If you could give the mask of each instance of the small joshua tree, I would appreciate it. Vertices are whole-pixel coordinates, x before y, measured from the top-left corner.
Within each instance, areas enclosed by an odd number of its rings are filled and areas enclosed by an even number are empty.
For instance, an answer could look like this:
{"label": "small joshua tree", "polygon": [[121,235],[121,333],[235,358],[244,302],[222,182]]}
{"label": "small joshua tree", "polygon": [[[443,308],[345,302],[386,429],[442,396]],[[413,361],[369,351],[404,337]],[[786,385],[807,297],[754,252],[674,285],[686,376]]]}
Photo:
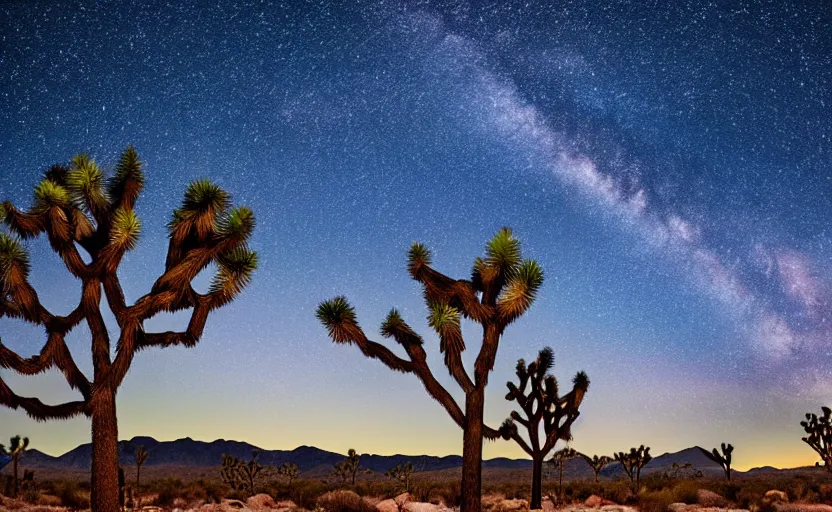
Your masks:
{"label": "small joshua tree", "polygon": [[594,479],[595,483],[599,483],[599,476],[602,469],[614,461],[615,460],[607,456],[602,456],[594,455],[591,457],[585,454],[579,452],[578,455],[585,460],[592,469],[594,473]]}
{"label": "small joshua tree", "polygon": [[[355,310],[343,296],[320,303],[315,315],[325,326],[331,339],[337,343],[356,344],[365,356],[379,360],[394,371],[414,374],[422,381],[428,394],[440,403],[463,432],[461,499],[461,512],[481,512],[482,439],[496,439],[501,435],[499,431],[484,425],[484,398],[489,375],[493,368],[499,343],[506,327],[522,316],[532,304],[543,281],[543,272],[535,261],[522,259],[519,242],[508,228],[503,228],[487,243],[485,258],[475,258],[470,281],[453,279],[433,269],[430,251],[423,244],[413,243],[408,255],[408,270],[412,278],[422,285],[429,314],[428,323],[438,334],[446,368],[463,391],[465,399],[464,410],[436,379],[428,364],[423,340],[404,320],[396,309],[391,310],[381,328],[381,335],[393,339],[402,346],[408,358],[401,358],[384,346],[369,339],[357,322]],[[482,326],[482,344],[474,366],[473,380],[463,366],[462,353],[466,347],[461,328],[462,317],[472,320]]]}
{"label": "small joshua tree", "polygon": [[[559,396],[558,383],[554,376],[547,374],[554,364],[552,348],[546,347],[539,352],[538,358],[527,366],[523,359],[518,360],[516,369],[519,385],[507,382],[508,392],[505,399],[516,401],[522,412],[512,411],[511,417],[504,422],[500,432],[505,440],[512,439],[533,459],[533,473],[530,506],[531,510],[541,509],[542,503],[542,471],[543,461],[559,440],[569,441],[571,437],[571,426],[580,414],[578,409],[588,389],[589,380],[585,372],[580,372],[573,378],[573,390],[563,397]],[[528,442],[520,435],[516,423],[525,427]],[[540,439],[540,425],[542,421],[544,437]]]}
{"label": "small joshua tree", "polygon": [[700,449],[708,458],[721,466],[726,476],[727,480],[731,481],[731,469],[732,453],[734,448],[731,444],[721,443],[721,453],[715,448],[710,452],[700,447]]}
{"label": "small joshua tree", "polygon": [[650,448],[642,445],[637,449],[632,447],[629,453],[620,452],[615,455],[615,460],[620,462],[625,472],[630,479],[633,485],[633,492],[637,494],[640,484],[640,475],[642,468],[652,460],[652,456],[649,453]]}
{"label": "small joshua tree", "polygon": [[10,457],[13,465],[13,478],[12,497],[17,497],[20,489],[18,468],[20,459],[24,451],[28,448],[29,442],[28,438],[17,435],[11,438],[7,452]]}
{"label": "small joshua tree", "polygon": [[293,463],[286,462],[281,465],[278,470],[278,473],[283,476],[287,477],[290,487],[293,481],[297,477],[299,470],[297,464]]}
{"label": "small joshua tree", "polygon": [[404,485],[405,492],[410,492],[410,487],[411,477],[415,470],[413,464],[409,462],[397,465],[385,473],[386,476],[400,482]]}
{"label": "small joshua tree", "polygon": [[143,445],[138,445],[135,454],[135,460],[137,468],[136,483],[136,488],[138,491],[140,484],[140,473],[141,467],[145,462],[149,456],[149,452],[145,449]]}
{"label": "small joshua tree", "polygon": [[234,456],[223,454],[222,459],[221,476],[222,480],[234,490],[243,491],[248,491],[250,495],[254,495],[255,479],[264,467],[257,462],[261,451],[255,450],[251,460],[247,462],[241,460]]}
{"label": "small joshua tree", "polygon": [[[115,511],[119,505],[116,394],[139,350],[176,346],[193,347],[201,339],[209,313],[231,302],[249,282],[257,262],[256,253],[248,249],[247,241],[254,228],[254,214],[246,207],[231,209],[230,194],[208,181],[197,181],[188,186],[181,207],[175,210],[168,226],[170,238],[163,272],[148,292],[131,305],[127,301],[117,272],[125,254],[137,245],[141,225],[134,208],[144,184],[144,172],[135,150],[131,146],[121,155],[113,176],[107,180],[96,163],[85,155],[75,156],[69,166],[56,165],[48,169],[34,192],[34,204],[25,212],[8,202],[0,203],[0,218],[11,233],[0,233],[0,316],[22,319],[43,328],[47,339],[39,354],[24,358],[0,343],[0,367],[25,375],[40,374],[56,366],[72,389],[80,394],[79,399],[58,405],[46,405],[37,398],[18,396],[0,376],[0,406],[21,409],[36,421],[59,420],[84,415],[91,418],[92,463],[91,468],[91,508],[96,511]],[[71,275],[80,282],[81,298],[76,306],[64,316],[53,314],[43,305],[29,281],[30,260],[21,240],[45,235]],[[89,379],[76,363],[65,341],[66,336],[83,322],[87,324],[91,345],[93,379]],[[145,324],[159,313],[191,310],[188,328],[181,332],[147,332]],[[207,294],[197,293],[191,282],[212,263],[218,268]],[[112,327],[105,324],[101,301],[105,300],[116,321]]]}
{"label": "small joshua tree", "polygon": [[828,471],[832,472],[832,410],[827,407],[822,407],[822,415],[818,416],[813,413],[806,413],[806,420],[799,423],[808,435],[801,439],[806,443],[821,457],[823,464]]}
{"label": "small joshua tree", "polygon": [[346,484],[348,477],[349,479],[350,472],[348,468],[348,465],[346,460],[338,462],[334,465],[333,470],[333,474],[341,479],[342,483]]}
{"label": "small joshua tree", "polygon": [[[564,447],[554,453],[549,462],[557,469],[559,477],[558,482],[558,503],[563,503],[563,475],[565,467],[567,461],[578,456],[578,452],[569,447]],[[530,510],[534,510],[533,509],[530,505]]]}
{"label": "small joshua tree", "polygon": [[343,462],[343,468],[347,476],[351,478],[352,485],[356,484],[355,483],[356,475],[359,469],[360,465],[360,455],[352,448],[348,450],[348,454],[346,458]]}

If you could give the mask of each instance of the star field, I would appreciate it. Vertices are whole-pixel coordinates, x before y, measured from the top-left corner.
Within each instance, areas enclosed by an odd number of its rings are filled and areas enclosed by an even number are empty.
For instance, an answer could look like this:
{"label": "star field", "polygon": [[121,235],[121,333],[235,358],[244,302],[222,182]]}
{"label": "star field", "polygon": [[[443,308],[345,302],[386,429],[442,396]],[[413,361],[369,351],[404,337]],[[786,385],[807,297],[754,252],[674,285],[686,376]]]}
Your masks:
{"label": "star field", "polygon": [[[574,448],[600,454],[649,443],[654,453],[732,442],[737,466],[813,464],[813,453],[800,442],[802,415],[829,404],[832,388],[832,247],[828,225],[832,202],[832,12],[820,5],[784,5],[780,2],[678,2],[671,6],[647,6],[640,2],[402,2],[357,2],[341,7],[322,2],[225,2],[209,7],[186,3],[98,1],[0,5],[0,197],[28,207],[33,187],[46,167],[87,151],[108,169],[128,143],[137,146],[148,181],[137,207],[143,228],[139,246],[127,256],[121,274],[130,301],[142,295],[163,269],[167,223],[189,181],[207,176],[255,211],[258,223],[252,242],[261,259],[252,284],[234,303],[214,314],[198,347],[140,353],[119,395],[120,436],[245,440],[269,449],[306,445],[343,452],[352,447],[370,453],[460,453],[460,431],[411,376],[395,374],[350,347],[334,346],[313,315],[317,303],[338,294],[348,295],[366,332],[373,334],[393,306],[425,337],[437,377],[460,396],[441,366],[438,341],[428,328],[419,288],[405,272],[405,250],[416,239],[433,249],[436,269],[463,278],[488,238],[501,226],[510,226],[547,275],[536,304],[503,338],[487,397],[486,421],[496,427],[511,409],[502,396],[517,359],[552,345],[561,381],[584,369],[593,382],[574,431]],[[2,435],[28,434],[34,448],[59,454],[89,439],[86,420],[37,425],[17,411],[0,410]],[[32,282],[48,307],[64,312],[76,298],[77,288],[44,239],[28,242],[33,262]],[[14,391],[54,401],[73,397],[58,374],[24,379],[1,370]],[[2,342],[28,356],[41,349],[40,331],[2,318]],[[485,456],[522,456],[519,448],[507,442],[487,443]],[[89,357],[83,328],[70,336],[70,348],[80,362]],[[159,328],[182,326],[184,315],[154,320]],[[464,326],[468,347],[479,347],[472,324]]]}

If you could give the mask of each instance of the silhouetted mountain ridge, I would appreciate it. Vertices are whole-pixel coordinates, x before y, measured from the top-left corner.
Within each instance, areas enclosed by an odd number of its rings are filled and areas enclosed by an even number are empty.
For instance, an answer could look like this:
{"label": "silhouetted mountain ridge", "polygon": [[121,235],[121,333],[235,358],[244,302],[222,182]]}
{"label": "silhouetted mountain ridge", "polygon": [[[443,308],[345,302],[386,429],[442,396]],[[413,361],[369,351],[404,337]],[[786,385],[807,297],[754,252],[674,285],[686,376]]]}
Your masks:
{"label": "silhouetted mountain ridge", "polygon": [[[263,450],[247,442],[219,439],[209,442],[195,440],[188,437],[172,441],[159,441],[151,437],[137,436],[128,441],[121,441],[119,458],[122,465],[131,466],[135,463],[133,454],[138,445],[143,445],[150,454],[145,466],[177,466],[212,467],[220,465],[222,454],[229,454],[245,460],[250,459],[254,451],[260,451],[259,461],[263,464],[276,466],[286,462],[295,463],[302,472],[331,466],[344,459],[345,455],[305,445],[291,450]],[[399,464],[410,462],[420,471],[437,471],[461,467],[462,457],[457,455],[440,456],[395,454],[391,455],[361,454],[361,467],[376,472],[382,473]],[[88,470],[91,462],[91,444],[83,444],[56,458],[32,448],[24,453],[23,462],[26,466],[35,468]],[[655,457],[643,470],[643,474],[671,469],[674,462],[680,464],[691,463],[693,467],[708,475],[719,476],[722,471],[719,465],[707,458],[697,446],[673,453],[666,453]],[[531,461],[526,459],[512,459],[500,457],[483,461],[483,468],[522,469],[531,469]],[[568,461],[564,473],[568,478],[591,477],[592,471],[586,462],[579,458]],[[607,477],[617,477],[624,473],[618,462],[605,467],[601,475]]]}

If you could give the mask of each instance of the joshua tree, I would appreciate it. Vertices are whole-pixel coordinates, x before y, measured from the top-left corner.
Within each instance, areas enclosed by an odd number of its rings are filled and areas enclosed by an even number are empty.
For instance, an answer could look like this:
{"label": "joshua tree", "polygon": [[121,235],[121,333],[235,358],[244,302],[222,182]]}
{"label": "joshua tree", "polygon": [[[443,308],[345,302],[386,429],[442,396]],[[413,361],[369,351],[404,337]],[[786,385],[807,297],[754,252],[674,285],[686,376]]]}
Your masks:
{"label": "joshua tree", "polygon": [[[195,181],[187,188],[182,206],[174,212],[169,227],[169,243],[164,271],[147,294],[128,305],[117,271],[124,255],[138,244],[140,222],[133,208],[144,184],[142,166],[135,151],[131,146],[121,155],[113,176],[107,180],[98,165],[85,155],[76,156],[69,166],[51,166],[35,190],[33,206],[24,212],[8,202],[0,203],[0,216],[12,234],[0,233],[0,316],[19,318],[40,326],[46,333],[46,342],[39,354],[25,359],[0,343],[0,366],[28,376],[57,367],[81,399],[58,405],[46,405],[38,399],[16,395],[0,377],[0,405],[22,410],[37,421],[66,419],[81,415],[90,416],[92,436],[91,507],[98,512],[118,509],[118,438],[115,396],[137,352],[152,347],[195,346],[202,334],[210,312],[232,301],[249,282],[257,261],[256,254],[247,248],[247,241],[254,227],[254,214],[246,207],[230,209],[230,194],[208,181]],[[54,314],[43,305],[29,281],[30,258],[20,240],[44,234],[69,271],[80,283],[81,297],[77,306],[64,316]],[[92,381],[78,368],[64,338],[83,321],[90,331],[93,376]],[[181,311],[191,309],[189,326],[182,332],[146,332],[145,322],[159,313]],[[213,262],[218,269],[207,294],[197,293],[191,285],[193,279]],[[118,324],[107,327],[101,309],[103,297]],[[109,329],[114,329],[118,339],[112,346]]]}
{"label": "joshua tree", "polygon": [[[563,499],[563,476],[565,465],[568,460],[579,456],[575,450],[569,447],[564,447],[554,453],[550,461],[556,468],[558,471],[559,476],[558,483],[558,503],[562,503]],[[530,505],[530,510],[534,509]]]}
{"label": "joshua tree", "polygon": [[19,478],[18,469],[20,457],[27,448],[29,444],[29,440],[27,437],[23,437],[16,435],[10,439],[9,447],[6,451],[11,458],[13,466],[13,478],[12,497],[17,497],[19,493]]}
{"label": "joshua tree", "polygon": [[345,484],[349,476],[350,472],[348,468],[348,464],[346,460],[339,462],[335,464],[333,468],[333,472],[337,477],[341,478],[343,484]]}
{"label": "joshua tree", "polygon": [[823,464],[828,471],[832,472],[832,410],[827,407],[821,407],[823,414],[819,417],[813,413],[806,413],[806,421],[802,421],[800,424],[808,435],[801,439],[806,443],[821,456]]}
{"label": "joshua tree", "polygon": [[143,445],[138,445],[135,455],[135,460],[137,468],[136,488],[138,491],[140,484],[140,473],[141,467],[147,459],[150,453],[145,449]]}
{"label": "joshua tree", "polygon": [[643,467],[653,459],[649,452],[650,448],[642,445],[637,449],[632,447],[629,453],[620,452],[615,455],[615,460],[621,463],[622,466],[633,484],[633,492],[637,494],[640,484],[640,473]]}
{"label": "joshua tree", "polygon": [[602,469],[606,466],[615,460],[607,456],[602,456],[594,455],[591,457],[585,454],[578,452],[578,455],[586,461],[592,469],[594,473],[594,479],[595,483],[599,483],[599,475]]}
{"label": "joshua tree", "polygon": [[[500,432],[506,440],[513,439],[533,460],[533,474],[530,505],[531,510],[541,509],[542,504],[542,471],[543,461],[559,440],[571,440],[571,425],[579,415],[578,409],[588,389],[589,380],[585,372],[580,372],[573,378],[573,391],[562,397],[558,396],[558,383],[554,376],[546,374],[554,364],[552,348],[546,347],[539,352],[538,358],[527,366],[523,359],[518,360],[516,369],[519,385],[507,382],[508,392],[505,399],[516,401],[522,412],[512,411],[511,417],[504,422]],[[521,424],[527,432],[528,443],[519,433],[516,423]],[[543,425],[544,439],[540,440],[540,426],[542,420]]]}
{"label": "joshua tree", "polygon": [[282,464],[278,470],[279,474],[287,477],[290,487],[293,481],[297,477],[299,470],[297,464],[287,462]]}
{"label": "joshua tree", "polygon": [[351,482],[354,486],[356,475],[360,466],[360,455],[352,448],[348,450],[348,454],[344,461],[342,462],[343,466],[343,470],[345,473],[345,477],[348,476],[351,478]]}
{"label": "joshua tree", "polygon": [[721,453],[715,448],[710,452],[700,447],[700,449],[707,457],[721,466],[726,476],[727,480],[731,480],[731,467],[732,453],[734,448],[731,444],[721,443]]}
{"label": "joshua tree", "polygon": [[[412,278],[421,283],[429,312],[428,323],[439,334],[440,348],[448,371],[464,392],[465,399],[464,410],[436,379],[427,362],[422,338],[414,332],[395,309],[391,310],[381,327],[381,335],[393,339],[402,346],[407,355],[406,359],[398,356],[383,345],[368,339],[357,321],[354,309],[344,297],[338,297],[320,304],[315,315],[325,325],[332,340],[337,343],[356,344],[365,356],[378,359],[394,371],[414,374],[421,380],[430,396],[439,402],[463,431],[461,502],[462,512],[481,512],[482,438],[495,439],[501,436],[499,431],[483,424],[484,398],[489,375],[493,368],[500,339],[506,327],[523,315],[533,302],[543,280],[543,272],[534,260],[522,260],[519,242],[508,228],[503,228],[487,243],[485,258],[477,258],[474,263],[471,280],[455,280],[431,268],[431,254],[424,245],[415,242],[409,249],[408,270]],[[482,344],[474,366],[474,379],[470,377],[463,365],[462,354],[466,347],[461,328],[461,317],[470,319],[482,326]]]}
{"label": "joshua tree", "polygon": [[397,480],[403,484],[405,488],[405,492],[410,492],[410,479],[415,470],[413,464],[409,462],[398,465],[386,472],[384,476]]}
{"label": "joshua tree", "polygon": [[222,459],[221,476],[222,480],[234,490],[248,490],[250,495],[254,495],[254,480],[264,467],[257,462],[261,451],[255,450],[250,461],[245,462],[232,455],[223,454]]}

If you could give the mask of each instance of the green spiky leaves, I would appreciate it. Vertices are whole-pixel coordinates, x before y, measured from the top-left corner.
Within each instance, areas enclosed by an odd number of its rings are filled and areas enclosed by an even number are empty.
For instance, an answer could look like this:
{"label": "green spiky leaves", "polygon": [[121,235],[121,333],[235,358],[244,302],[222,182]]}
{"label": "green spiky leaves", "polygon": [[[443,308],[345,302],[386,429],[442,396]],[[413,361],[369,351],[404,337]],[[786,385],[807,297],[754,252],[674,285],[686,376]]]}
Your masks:
{"label": "green spiky leaves", "polygon": [[250,283],[253,273],[257,269],[258,259],[257,253],[241,245],[218,256],[216,260],[218,270],[211,283],[210,291],[212,295],[224,298],[222,304],[232,299],[237,295]]}
{"label": "green spiky leaves", "polygon": [[326,328],[331,339],[337,343],[351,343],[359,341],[361,339],[355,311],[344,296],[338,296],[330,300],[326,301],[319,304],[315,314],[317,318]]}
{"label": "green spiky leaves", "polygon": [[239,240],[243,240],[247,239],[254,229],[255,225],[255,219],[253,211],[249,207],[242,206],[231,210],[220,222],[219,231],[221,235],[234,238]]}
{"label": "green spiky leaves", "polygon": [[406,346],[413,344],[421,345],[423,341],[419,335],[415,333],[403,319],[397,309],[392,309],[388,314],[380,329],[381,335],[388,338],[392,337],[401,345]]}
{"label": "green spiky leaves", "polygon": [[459,310],[444,303],[434,303],[430,305],[430,310],[428,318],[428,324],[440,335],[440,351],[444,353],[458,354],[465,350],[465,346],[461,331],[460,318],[461,314]]}
{"label": "green spiky leaves", "polygon": [[486,245],[486,255],[485,264],[492,267],[497,267],[507,270],[515,268],[521,262],[521,257],[520,242],[514,237],[510,228],[504,227],[499,230]]}
{"label": "green spiky leaves", "polygon": [[507,283],[497,301],[498,311],[506,324],[510,323],[523,314],[533,303],[543,281],[543,270],[534,260],[522,260],[515,272],[511,273]]}
{"label": "green spiky leaves", "polygon": [[415,278],[424,266],[430,266],[432,262],[431,253],[429,249],[423,244],[415,241],[411,246],[408,252],[408,272]]}
{"label": "green spiky leaves", "polygon": [[38,184],[34,191],[34,210],[38,212],[42,212],[52,207],[59,207],[64,208],[70,205],[70,195],[66,188],[50,180],[45,179]]}
{"label": "green spiky leaves", "polygon": [[112,226],[110,232],[110,243],[113,248],[121,252],[125,252],[134,248],[139,238],[141,227],[141,222],[133,210],[127,210],[120,208],[115,213],[112,220]]}
{"label": "green spiky leaves", "polygon": [[104,177],[103,173],[95,161],[82,154],[74,157],[71,168],[65,177],[66,187],[72,193],[74,201],[78,207],[84,208],[93,213],[102,212],[108,205],[108,199],[103,188],[104,182]]}
{"label": "green spiky leaves", "polygon": [[230,205],[231,197],[225,190],[208,180],[198,180],[191,183],[186,189],[182,206],[174,211],[173,218],[169,225],[171,236],[176,243],[182,243],[194,230],[198,240],[206,240],[218,230],[218,223]]}
{"label": "green spiky leaves", "polygon": [[3,288],[6,293],[10,288],[21,284],[25,280],[29,273],[30,267],[29,255],[18,239],[11,237],[4,233],[0,233],[0,280],[2,280]]}

